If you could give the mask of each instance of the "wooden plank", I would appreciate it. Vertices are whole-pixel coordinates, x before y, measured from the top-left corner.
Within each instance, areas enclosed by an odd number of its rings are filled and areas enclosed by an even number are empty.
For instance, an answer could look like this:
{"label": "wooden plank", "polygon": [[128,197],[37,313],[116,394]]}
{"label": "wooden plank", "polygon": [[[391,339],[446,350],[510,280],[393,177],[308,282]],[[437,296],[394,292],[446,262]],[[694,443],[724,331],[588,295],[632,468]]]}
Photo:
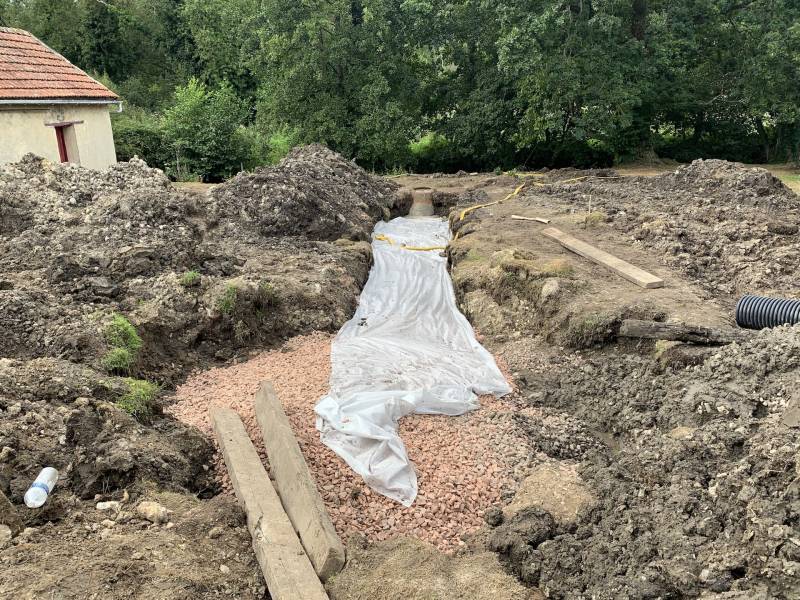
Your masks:
{"label": "wooden plank", "polygon": [[312,475],[308,468],[287,417],[271,382],[265,381],[261,385],[256,397],[255,406],[256,416],[261,428],[274,482],[285,509],[318,575],[323,582],[342,570],[345,562],[345,549],[326,510]]}
{"label": "wooden plank", "polygon": [[751,339],[755,332],[732,328],[715,328],[682,324],[666,323],[631,319],[622,321],[618,336],[625,337],[677,341],[710,345],[720,345],[745,341]]}
{"label": "wooden plank", "polygon": [[216,409],[211,415],[214,428],[237,497],[246,512],[248,528],[253,540],[253,547],[266,581],[269,592],[273,600],[328,600],[327,595],[286,514],[255,449],[237,413],[227,409]]}
{"label": "wooden plank", "polygon": [[647,289],[659,288],[665,285],[663,280],[639,268],[593,246],[569,235],[556,228],[548,228],[542,231],[543,235],[555,240],[568,249],[596,263],[608,268],[627,280]]}
{"label": "wooden plank", "polygon": [[549,224],[551,220],[547,219],[538,217],[528,217],[517,215],[513,215],[510,217],[514,220],[535,221],[544,224]]}

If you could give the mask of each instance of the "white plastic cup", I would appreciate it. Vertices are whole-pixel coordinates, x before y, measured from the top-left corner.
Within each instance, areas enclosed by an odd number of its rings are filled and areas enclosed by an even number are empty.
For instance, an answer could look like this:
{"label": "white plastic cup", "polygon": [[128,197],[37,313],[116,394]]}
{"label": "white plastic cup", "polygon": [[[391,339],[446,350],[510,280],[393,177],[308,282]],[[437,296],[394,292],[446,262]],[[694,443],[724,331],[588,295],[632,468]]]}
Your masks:
{"label": "white plastic cup", "polygon": [[58,479],[58,472],[55,468],[47,467],[41,471],[24,496],[24,501],[27,507],[32,508],[38,508],[45,504]]}

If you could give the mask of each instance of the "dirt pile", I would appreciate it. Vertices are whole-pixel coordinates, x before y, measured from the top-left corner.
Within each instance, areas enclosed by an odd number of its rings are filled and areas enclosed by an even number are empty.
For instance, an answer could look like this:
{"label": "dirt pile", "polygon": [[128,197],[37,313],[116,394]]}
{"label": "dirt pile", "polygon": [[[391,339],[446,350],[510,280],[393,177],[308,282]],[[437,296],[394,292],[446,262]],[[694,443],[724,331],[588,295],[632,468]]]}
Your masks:
{"label": "dirt pile", "polygon": [[[525,434],[522,482],[512,503],[485,514],[492,528],[479,536],[484,546],[495,551],[509,571],[551,598],[729,598],[800,598],[800,470],[798,374],[800,370],[800,327],[763,331],[746,343],[714,348],[659,342],[614,340],[619,318],[672,319],[716,326],[730,323],[730,307],[743,291],[794,295],[799,242],[796,226],[800,207],[795,196],[766,171],[720,161],[701,161],[661,176],[620,178],[570,171],[536,177],[521,197],[476,211],[459,221],[460,204],[450,217],[461,236],[449,248],[453,279],[463,310],[486,333],[490,348],[507,362],[530,406],[514,415],[517,430]],[[537,234],[544,226],[511,221],[512,214],[551,218],[552,224],[665,277],[667,287],[645,293],[606,270],[574,256]],[[512,188],[510,184],[491,199],[502,199]],[[563,321],[573,311],[586,319]]]}
{"label": "dirt pile", "polygon": [[221,495],[209,501],[202,501],[180,494],[150,492],[146,497],[167,509],[170,521],[166,524],[153,524],[136,514],[134,501],[119,502],[117,510],[98,510],[94,502],[69,507],[69,512],[61,519],[28,529],[0,553],[0,586],[4,598],[59,598],[74,600],[117,598],[129,600],[183,600],[193,598],[235,598],[243,600],[264,600],[266,588],[251,547],[251,539],[242,513],[233,499]]}
{"label": "dirt pile", "polygon": [[368,240],[374,223],[390,213],[398,186],[382,178],[370,175],[350,161],[321,145],[312,145],[294,149],[279,165],[257,169],[251,173],[242,173],[216,188],[212,194],[214,201],[211,214],[218,218],[230,218],[255,227],[265,236],[304,235],[315,240],[335,240],[342,237],[357,240]]}
{"label": "dirt pile", "polygon": [[[0,341],[0,356],[23,358],[49,356],[100,366],[104,355],[110,350],[102,332],[109,314],[125,313],[146,343],[131,371],[169,381],[197,356],[231,356],[237,349],[263,345],[294,333],[338,327],[348,316],[371,263],[369,246],[342,240],[336,244],[317,241],[315,228],[302,229],[303,237],[275,237],[270,228],[252,230],[248,211],[234,210],[234,192],[206,197],[185,193],[173,188],[163,173],[136,160],[98,172],[28,157],[23,162],[0,169],[0,322],[11,334]],[[392,199],[389,188],[329,151],[316,147],[297,150],[277,171],[286,175],[279,183],[266,177],[258,188],[263,198],[287,194],[293,198],[322,198],[337,202],[322,211],[349,210],[349,226],[370,227]],[[269,214],[287,220],[310,213],[299,205],[290,203],[269,209]],[[362,213],[360,205],[373,207]]]}
{"label": "dirt pile", "polygon": [[[0,167],[0,324],[5,334],[0,341],[0,487],[16,506],[41,467],[49,464],[61,471],[57,491],[41,511],[22,511],[32,534],[13,541],[10,555],[22,557],[32,546],[47,560],[39,542],[51,544],[40,529],[99,526],[102,515],[82,517],[91,498],[139,501],[153,489],[206,498],[220,491],[214,472],[213,447],[206,436],[162,413],[162,391],[198,367],[227,360],[298,333],[336,330],[349,318],[372,262],[368,243],[337,238],[342,231],[359,238],[392,207],[394,189],[321,147],[296,150],[275,172],[283,175],[259,181],[260,198],[289,198],[268,208],[242,200],[235,211],[235,196],[189,193],[176,189],[161,172],[136,159],[98,173],[72,165],[58,165],[30,156],[16,164]],[[325,215],[289,232],[252,223],[262,209],[281,222],[319,213]],[[121,577],[104,597],[132,597]],[[95,562],[104,551],[100,539],[80,556]],[[207,589],[245,592],[223,573],[221,586]],[[126,557],[118,568],[138,573],[142,564]],[[241,550],[233,543],[218,549],[229,557]],[[338,229],[315,227],[332,215]],[[315,197],[315,213],[299,201]],[[198,544],[199,553],[213,554],[209,544]],[[69,545],[66,540],[57,547],[66,554]],[[46,563],[33,561],[42,571]]]}
{"label": "dirt pile", "polygon": [[[699,597],[702,593],[749,592],[755,597],[792,598],[800,594],[800,543],[796,535],[800,514],[799,440],[784,416],[799,400],[796,391],[800,352],[800,327],[765,331],[745,345],[731,345],[713,352],[702,365],[686,368],[661,368],[649,357],[621,354],[555,360],[526,375],[528,399],[534,406],[570,412],[610,445],[585,447],[580,474],[599,502],[580,514],[575,525],[557,526],[539,512],[520,513],[512,521],[501,526],[490,536],[490,547],[500,552],[512,570],[530,584],[536,584],[553,598],[592,597],[636,598]],[[544,451],[558,459],[564,456],[545,447]]]}
{"label": "dirt pile", "polygon": [[671,173],[654,177],[590,178],[567,184],[530,188],[529,202],[563,210],[601,213],[611,226],[626,233],[650,251],[663,255],[663,263],[681,271],[713,293],[737,296],[747,293],[790,295],[795,291],[795,269],[800,253],[800,202],[796,195],[766,170],[718,160],[698,160]]}
{"label": "dirt pile", "polygon": [[[79,497],[91,499],[94,495],[130,487],[143,481],[157,482],[165,489],[190,491],[209,496],[217,489],[209,468],[212,463],[213,448],[207,439],[194,430],[172,420],[158,420],[153,427],[144,426],[113,404],[130,393],[128,380],[108,377],[90,368],[54,359],[43,358],[25,361],[0,358],[0,448],[6,449],[0,463],[0,481],[13,500],[20,499],[43,465],[55,466],[60,472],[59,489],[71,489]],[[46,511],[47,520],[57,515],[58,508],[50,505],[53,510]],[[34,512],[31,516],[41,520],[41,512]]]}

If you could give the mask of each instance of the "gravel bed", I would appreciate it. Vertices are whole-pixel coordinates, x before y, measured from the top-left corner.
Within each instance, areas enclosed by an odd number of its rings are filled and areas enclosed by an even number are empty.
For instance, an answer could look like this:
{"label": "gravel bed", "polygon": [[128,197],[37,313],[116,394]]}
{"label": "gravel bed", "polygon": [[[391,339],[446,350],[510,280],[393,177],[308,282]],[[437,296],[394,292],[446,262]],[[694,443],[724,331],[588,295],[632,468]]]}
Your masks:
{"label": "gravel bed", "polygon": [[[239,412],[251,437],[267,463],[254,412],[254,398],[260,382],[266,379],[273,381],[337,531],[345,539],[354,534],[361,534],[371,541],[381,541],[400,536],[411,536],[431,543],[444,551],[452,551],[465,544],[463,537],[481,528],[485,511],[509,498],[516,479],[524,474],[519,465],[528,461],[524,435],[512,419],[503,416],[518,409],[514,399],[482,398],[482,409],[460,417],[412,416],[401,420],[401,436],[418,471],[420,492],[415,504],[408,509],[370,490],[341,459],[321,443],[315,425],[314,404],[327,392],[330,373],[330,335],[318,333],[292,339],[281,349],[260,354],[244,363],[197,373],[178,389],[170,413],[210,435],[209,408],[228,407]],[[217,456],[218,477],[226,493],[232,493],[224,463]]]}

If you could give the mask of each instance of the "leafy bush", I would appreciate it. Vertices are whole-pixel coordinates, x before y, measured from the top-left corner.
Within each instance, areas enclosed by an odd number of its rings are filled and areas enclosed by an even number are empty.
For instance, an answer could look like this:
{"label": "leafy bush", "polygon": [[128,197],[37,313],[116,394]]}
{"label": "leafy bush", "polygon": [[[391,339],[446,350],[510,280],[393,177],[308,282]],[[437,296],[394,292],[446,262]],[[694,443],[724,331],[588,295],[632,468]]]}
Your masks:
{"label": "leafy bush", "polygon": [[284,127],[269,136],[267,147],[267,164],[276,164],[286,156],[293,148],[299,144],[299,138],[297,130],[288,127]]}
{"label": "leafy bush", "polygon": [[255,126],[239,126],[235,132],[233,141],[234,153],[242,157],[242,160],[239,166],[240,170],[252,170],[257,167],[272,163],[271,162],[269,143],[261,133]]}
{"label": "leafy bush", "polygon": [[127,109],[120,114],[112,114],[112,120],[118,161],[127,161],[136,156],[146,161],[148,165],[155,167],[162,168],[170,158],[168,148],[165,144],[164,133],[159,116],[134,107]]}
{"label": "leafy bush", "polygon": [[155,412],[156,400],[160,391],[160,387],[153,383],[147,381],[128,378],[125,381],[128,387],[128,391],[116,402],[117,406],[138,420],[145,420],[152,416]]}
{"label": "leafy bush", "polygon": [[449,141],[441,134],[434,132],[429,132],[420,137],[417,141],[409,143],[409,150],[414,159],[414,167],[418,172],[441,171],[445,171],[452,170],[454,163],[453,149]]}
{"label": "leafy bush", "polygon": [[208,88],[193,77],[186,86],[177,88],[175,104],[164,113],[163,124],[165,140],[175,158],[167,162],[167,171],[178,180],[187,178],[188,174],[196,174],[203,180],[218,181],[238,172],[251,155],[251,149],[242,143],[242,133],[237,133],[247,114],[248,110],[245,102],[239,98],[227,83],[215,89]]}

